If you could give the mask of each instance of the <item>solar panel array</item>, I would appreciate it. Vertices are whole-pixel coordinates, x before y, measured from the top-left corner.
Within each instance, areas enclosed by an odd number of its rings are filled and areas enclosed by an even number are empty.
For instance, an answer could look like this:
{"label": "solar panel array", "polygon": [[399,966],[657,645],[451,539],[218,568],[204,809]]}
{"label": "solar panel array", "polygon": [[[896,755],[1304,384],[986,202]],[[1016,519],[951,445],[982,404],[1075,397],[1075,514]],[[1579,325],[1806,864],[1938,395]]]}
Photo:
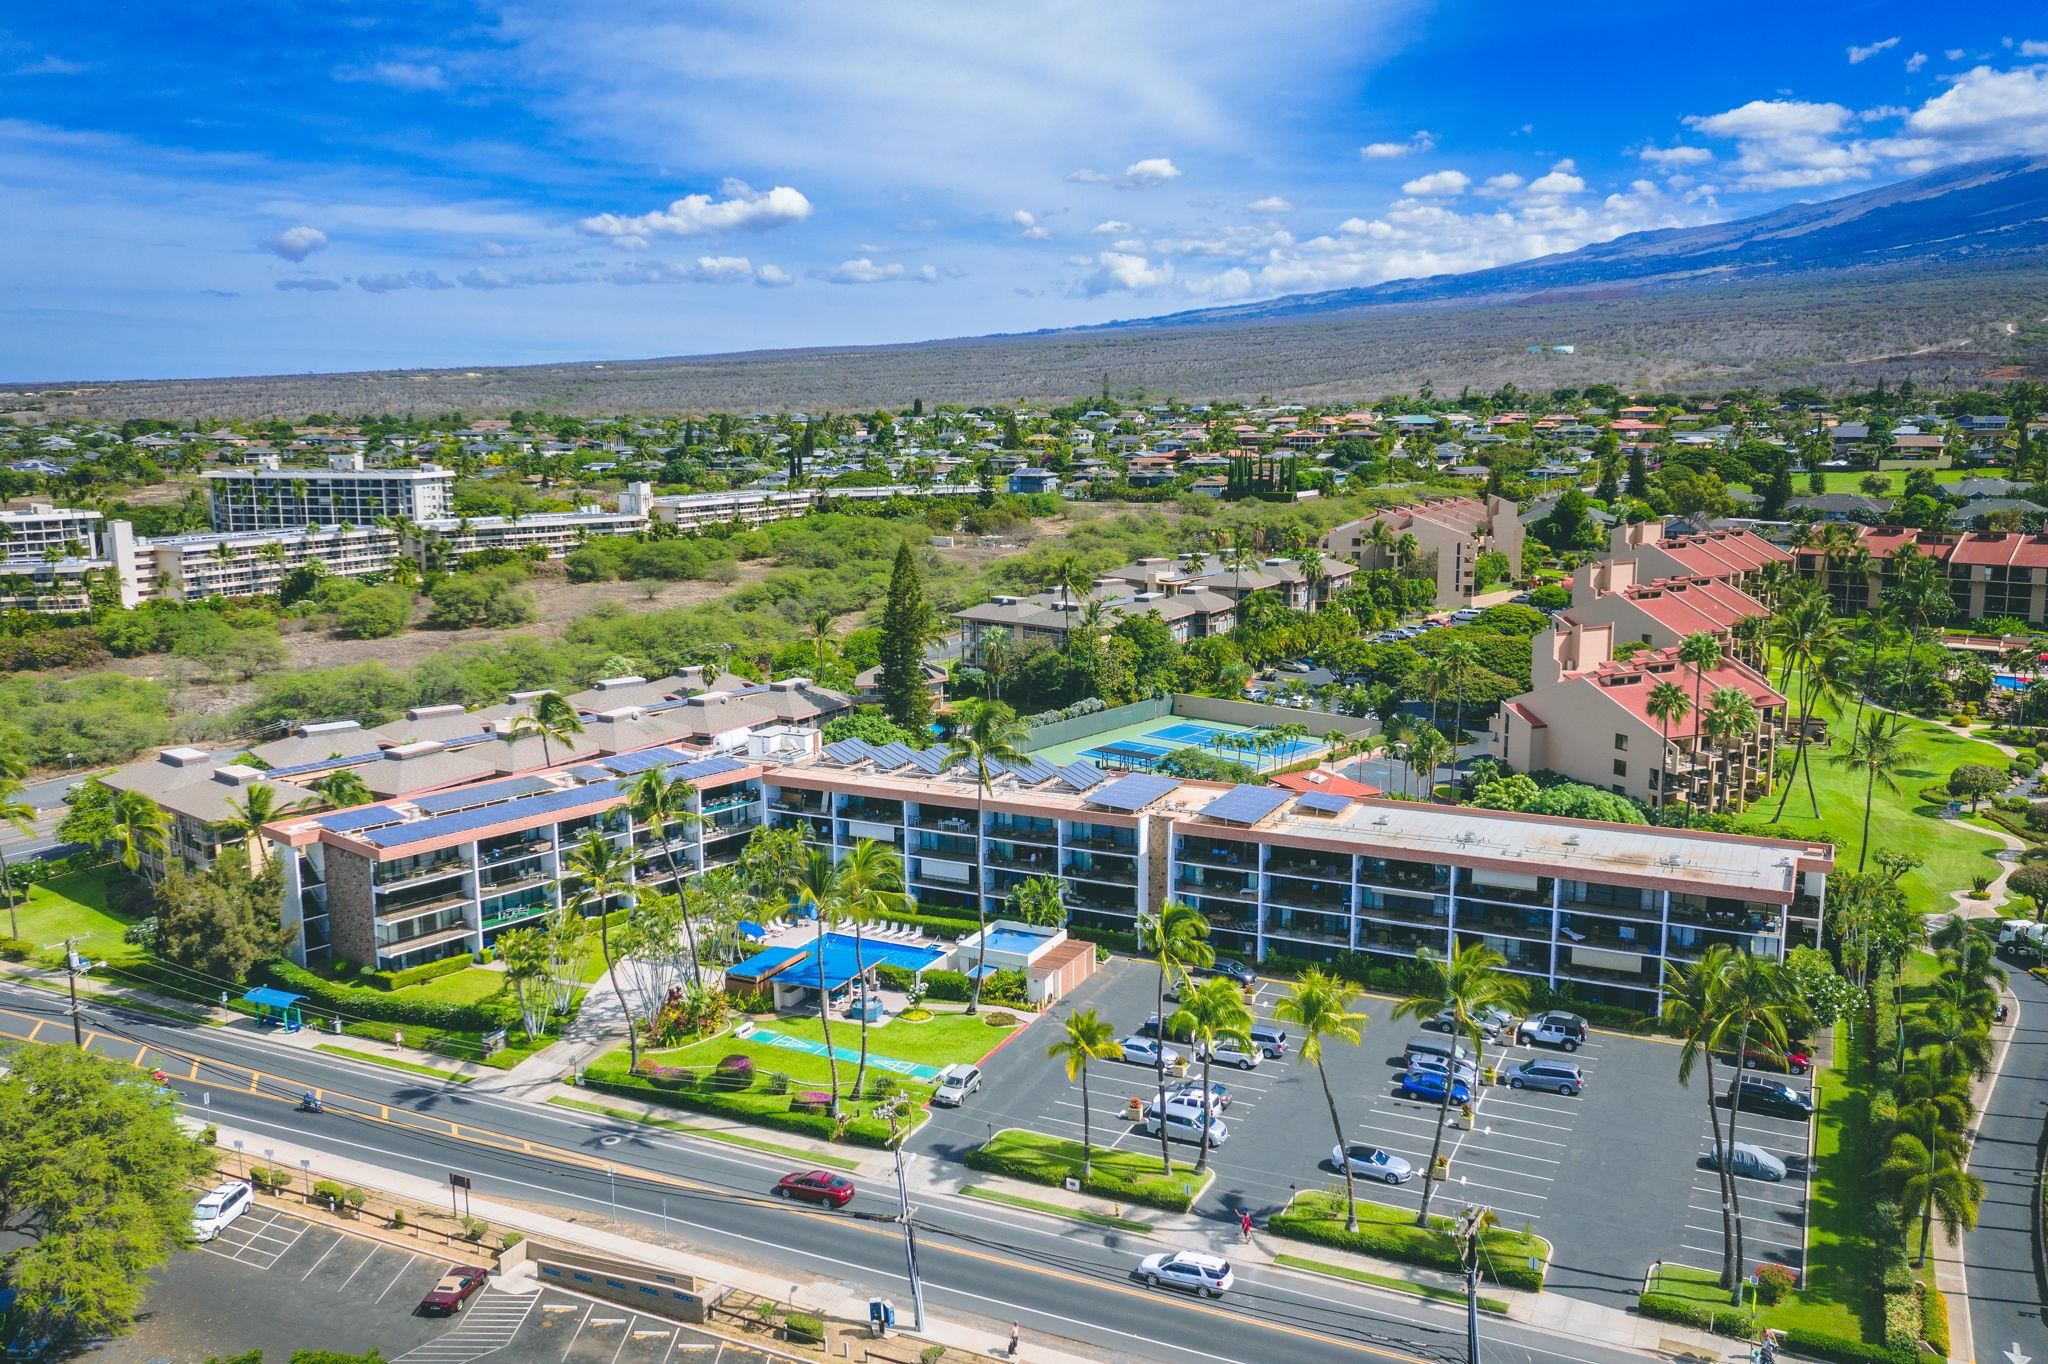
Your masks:
{"label": "solar panel array", "polygon": [[683,764],[674,768],[670,774],[671,780],[680,779],[694,782],[744,769],[748,763],[727,755],[714,755]]}
{"label": "solar panel array", "polygon": [[305,775],[368,761],[381,755],[375,751],[366,754],[362,753],[329,758],[292,765],[268,769],[267,775],[274,778]]}
{"label": "solar panel array", "polygon": [[912,762],[916,751],[899,741],[893,740],[874,750],[874,760],[879,769],[892,771],[907,766]]}
{"label": "solar panel array", "polygon": [[382,824],[393,823],[400,819],[399,815],[387,806],[377,805],[320,816],[317,822],[321,827],[337,833],[348,833]]}
{"label": "solar panel array", "polygon": [[455,834],[464,833],[502,823],[523,821],[562,810],[617,799],[625,783],[615,781],[546,793],[427,819],[367,830],[361,837],[379,848],[403,846]]}
{"label": "solar panel array", "polygon": [[823,756],[830,761],[843,766],[871,759],[875,756],[875,749],[865,741],[857,738],[851,738],[826,745],[823,750]]}
{"label": "solar panel array", "polygon": [[1027,758],[1004,764],[1013,778],[1026,785],[1035,785],[1051,780],[1058,775],[1058,769],[1041,759]]}
{"label": "solar panel array", "polygon": [[1085,792],[1107,780],[1107,775],[1090,763],[1082,761],[1057,768],[1057,777],[1076,792]]}
{"label": "solar panel array", "polygon": [[926,775],[936,775],[945,769],[950,759],[950,755],[947,750],[934,747],[913,753],[911,761],[913,765]]}
{"label": "solar panel array", "polygon": [[680,751],[669,747],[657,747],[601,759],[601,765],[620,775],[634,774],[683,761],[686,755]]}
{"label": "solar panel array", "polygon": [[598,764],[591,764],[571,769],[569,774],[582,782],[587,783],[608,780],[615,774],[611,768]]}
{"label": "solar panel array", "polygon": [[553,782],[534,776],[521,776],[502,781],[481,784],[412,799],[410,803],[426,815],[436,815],[496,802],[500,802],[555,789]]}
{"label": "solar panel array", "polygon": [[1087,804],[1109,809],[1132,812],[1142,809],[1176,789],[1182,784],[1181,779],[1154,774],[1140,774],[1125,777],[1090,792],[1085,799]]}
{"label": "solar panel array", "polygon": [[1201,809],[1201,814],[1210,818],[1248,825],[1257,823],[1285,803],[1293,794],[1286,789],[1245,784],[1239,784]]}
{"label": "solar panel array", "polygon": [[1345,810],[1354,802],[1355,797],[1319,791],[1306,793],[1300,796],[1296,802],[1297,808],[1320,814],[1333,816]]}

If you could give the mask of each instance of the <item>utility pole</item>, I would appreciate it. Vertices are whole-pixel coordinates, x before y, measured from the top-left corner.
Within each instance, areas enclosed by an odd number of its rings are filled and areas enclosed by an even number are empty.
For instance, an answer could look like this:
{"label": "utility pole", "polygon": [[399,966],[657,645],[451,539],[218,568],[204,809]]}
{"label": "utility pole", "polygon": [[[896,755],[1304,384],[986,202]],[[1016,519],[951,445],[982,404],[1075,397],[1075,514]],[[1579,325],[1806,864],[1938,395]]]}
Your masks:
{"label": "utility pole", "polygon": [[83,1049],[81,1016],[76,987],[77,976],[86,966],[77,955],[75,948],[78,938],[68,937],[64,940],[69,1001],[69,1009],[74,1035],[74,1043],[78,1048]]}
{"label": "utility pole", "polygon": [[898,1220],[903,1230],[907,1277],[911,1287],[913,1316],[912,1331],[921,1334],[925,1328],[924,1294],[918,1267],[914,1226],[907,1191],[907,1182],[902,1144],[904,1134],[900,1127],[897,1109],[892,1108],[888,1116],[899,1201]]}
{"label": "utility pole", "polygon": [[1479,1271],[1480,1242],[1484,1229],[1492,1223],[1491,1211],[1480,1205],[1467,1205],[1456,1219],[1454,1235],[1458,1245],[1466,1289],[1468,1364],[1480,1364],[1477,1287]]}

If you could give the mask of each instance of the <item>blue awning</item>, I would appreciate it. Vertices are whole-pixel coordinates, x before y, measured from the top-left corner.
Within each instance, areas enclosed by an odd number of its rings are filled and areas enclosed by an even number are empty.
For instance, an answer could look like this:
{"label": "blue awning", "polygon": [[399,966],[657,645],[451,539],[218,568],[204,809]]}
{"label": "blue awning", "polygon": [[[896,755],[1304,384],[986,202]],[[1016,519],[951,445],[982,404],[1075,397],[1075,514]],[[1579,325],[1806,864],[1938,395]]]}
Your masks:
{"label": "blue awning", "polygon": [[264,1008],[283,1010],[288,1010],[299,1004],[305,998],[300,995],[268,987],[256,987],[246,991],[242,1001]]}

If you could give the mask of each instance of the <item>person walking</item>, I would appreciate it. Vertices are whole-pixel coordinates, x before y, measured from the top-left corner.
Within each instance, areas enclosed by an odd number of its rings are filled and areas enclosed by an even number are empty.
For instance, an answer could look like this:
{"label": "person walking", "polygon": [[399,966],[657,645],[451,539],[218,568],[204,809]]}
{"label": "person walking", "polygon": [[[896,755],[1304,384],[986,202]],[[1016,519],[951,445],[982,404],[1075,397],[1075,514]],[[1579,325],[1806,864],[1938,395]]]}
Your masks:
{"label": "person walking", "polygon": [[1008,1352],[1011,1359],[1015,1359],[1018,1354],[1020,1335],[1020,1324],[1013,1321],[1010,1331]]}

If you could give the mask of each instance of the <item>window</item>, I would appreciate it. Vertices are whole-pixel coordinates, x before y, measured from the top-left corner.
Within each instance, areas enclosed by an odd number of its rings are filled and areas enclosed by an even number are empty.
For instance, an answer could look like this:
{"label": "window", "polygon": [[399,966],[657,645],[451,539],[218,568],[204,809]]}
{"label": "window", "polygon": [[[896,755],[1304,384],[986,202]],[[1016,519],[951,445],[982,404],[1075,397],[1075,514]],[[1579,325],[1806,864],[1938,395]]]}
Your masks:
{"label": "window", "polygon": [[1613,775],[1617,777],[1627,777],[1627,765],[1625,761],[1621,759],[1615,759],[1612,764]]}
{"label": "window", "polygon": [[1614,747],[1616,751],[1626,751],[1628,747],[1628,736],[1617,732],[1614,736]]}

